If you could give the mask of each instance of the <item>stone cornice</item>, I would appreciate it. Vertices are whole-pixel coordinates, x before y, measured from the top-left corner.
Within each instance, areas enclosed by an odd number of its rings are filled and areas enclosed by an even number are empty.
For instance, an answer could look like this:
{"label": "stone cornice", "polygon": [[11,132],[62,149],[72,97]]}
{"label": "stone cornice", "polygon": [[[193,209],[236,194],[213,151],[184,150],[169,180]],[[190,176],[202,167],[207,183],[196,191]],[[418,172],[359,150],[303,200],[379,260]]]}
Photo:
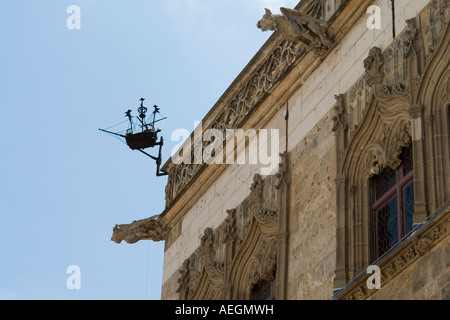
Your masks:
{"label": "stone cornice", "polygon": [[[222,130],[236,128],[261,128],[285,103],[289,98],[326,58],[355,22],[366,12],[367,6],[371,4],[373,0],[356,1],[352,0],[345,0],[329,20],[329,27],[334,35],[334,44],[325,55],[321,56],[309,51],[295,43],[283,39],[278,33],[274,33],[234,81],[204,118],[202,122],[203,129],[216,128]],[[170,174],[166,191],[166,209],[162,214],[167,220],[169,224],[176,223],[197,199],[223,171],[227,165],[174,165],[170,158],[164,165],[162,170]],[[314,0],[300,2],[295,9],[304,11],[313,10],[317,11],[316,7],[320,1]],[[239,104],[246,110],[242,113],[230,115],[230,109]],[[262,116],[263,120],[255,119],[254,113]],[[191,136],[187,141],[191,141],[194,136],[193,132]]]}

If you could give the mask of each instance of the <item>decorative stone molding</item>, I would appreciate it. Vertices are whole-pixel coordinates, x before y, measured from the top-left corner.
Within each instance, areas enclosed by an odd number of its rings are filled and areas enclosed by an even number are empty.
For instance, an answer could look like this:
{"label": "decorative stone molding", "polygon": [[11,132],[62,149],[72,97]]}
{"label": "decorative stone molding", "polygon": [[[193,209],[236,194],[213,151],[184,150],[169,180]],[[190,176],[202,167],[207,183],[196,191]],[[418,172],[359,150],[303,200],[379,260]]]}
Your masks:
{"label": "decorative stone molding", "polygon": [[158,215],[150,218],[141,220],[135,221],[130,224],[115,225],[113,229],[113,234],[111,240],[119,244],[123,241],[132,244],[142,240],[151,240],[157,242],[164,240],[168,232],[168,230],[165,219]]}
{"label": "decorative stone molding", "polygon": [[[280,210],[286,207],[279,202],[280,192],[285,192],[284,185],[277,176],[269,176],[264,179],[256,173],[248,197],[236,208],[227,210],[228,215],[224,222],[215,229],[206,228],[200,241],[200,245],[195,251],[183,264],[179,271],[178,290],[181,299],[249,299],[253,286],[263,280],[272,280],[277,272],[278,262],[287,263],[280,257],[285,255],[281,244],[283,240],[279,238],[280,232]],[[288,161],[284,160],[285,165],[280,167],[279,176],[288,177]],[[284,273],[280,271],[277,277],[281,277]],[[286,288],[280,287],[281,292]]]}
{"label": "decorative stone molding", "polygon": [[[393,49],[388,49],[386,52],[387,57],[385,59],[380,48],[374,47],[369,52],[369,56],[364,60],[364,64],[366,75],[366,82],[371,88],[377,99],[384,102],[396,97],[402,98],[408,101],[408,88],[401,82],[394,82],[397,81],[403,81],[396,78],[392,84],[387,84],[387,79],[386,74],[387,70],[393,67],[397,70],[401,70],[401,66],[398,64],[391,66],[392,61],[398,61],[393,55]],[[384,61],[389,61],[389,65],[384,63]],[[396,71],[394,74],[398,74]]]}
{"label": "decorative stone molding", "polygon": [[374,81],[379,81],[382,76],[382,71],[381,69],[384,64],[381,49],[377,47],[372,47],[374,48],[370,49],[368,57],[364,60],[364,65],[365,71],[367,75],[368,76],[367,81],[369,85],[372,85]]}
{"label": "decorative stone molding", "polygon": [[180,275],[177,282],[178,282],[178,287],[176,292],[180,294],[180,299],[184,300],[188,297],[192,295],[192,290],[190,285],[191,281],[190,272],[191,269],[190,264],[190,259],[186,259],[183,263],[181,267],[178,271]]}
{"label": "decorative stone molding", "polygon": [[232,210],[227,210],[228,215],[223,226],[222,227],[221,236],[222,234],[222,243],[226,243],[228,241],[234,242],[234,241],[238,240],[238,236],[237,231],[238,231],[236,223],[236,209],[230,209]]}
{"label": "decorative stone molding", "polygon": [[349,127],[347,118],[345,102],[345,95],[336,95],[335,97],[337,101],[337,103],[334,108],[335,114],[336,114],[332,119],[334,123],[333,128],[332,126],[332,131],[335,132],[339,129],[346,131],[347,131]]}
{"label": "decorative stone molding", "polygon": [[277,255],[278,247],[276,242],[271,244],[266,243],[266,245],[270,245],[270,249],[264,246],[264,255],[254,255],[251,259],[248,277],[248,282],[249,286],[247,291],[251,291],[253,287],[262,281],[270,281],[274,279],[275,275],[276,268],[277,262]]}
{"label": "decorative stone molding", "polygon": [[280,165],[278,173],[276,175],[276,183],[275,187],[277,190],[281,188],[283,184],[284,185],[288,185],[291,183],[290,168],[289,153],[285,152],[280,154]]}
{"label": "decorative stone molding", "polygon": [[[409,267],[436,247],[446,238],[450,235],[450,204],[447,204],[433,216],[429,222],[418,227],[416,231],[411,233],[409,237],[405,239],[378,261],[374,262],[381,268],[381,280],[382,284],[386,284],[402,273]],[[335,295],[335,299],[344,300],[361,300],[368,299],[377,291],[368,289],[366,282],[369,275],[364,274],[347,288],[343,289]]]}
{"label": "decorative stone molding", "polygon": [[213,230],[210,228],[205,229],[204,234],[201,238],[200,254],[200,258],[203,263],[204,269],[209,276],[210,281],[215,287],[219,287],[223,285],[224,267],[224,263],[216,260],[215,259],[216,254],[215,249],[215,236]]}
{"label": "decorative stone molding", "polygon": [[256,202],[262,202],[263,200],[263,180],[261,175],[257,174],[255,174],[253,179],[253,183],[251,184],[250,191],[249,200],[251,203]]}

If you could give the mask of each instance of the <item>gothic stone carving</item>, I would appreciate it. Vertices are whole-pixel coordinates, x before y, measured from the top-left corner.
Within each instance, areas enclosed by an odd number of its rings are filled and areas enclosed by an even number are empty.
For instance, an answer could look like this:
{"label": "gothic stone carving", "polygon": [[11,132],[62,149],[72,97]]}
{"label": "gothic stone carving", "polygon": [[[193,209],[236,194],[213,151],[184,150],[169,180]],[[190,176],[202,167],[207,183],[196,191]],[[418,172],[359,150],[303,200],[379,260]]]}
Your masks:
{"label": "gothic stone carving", "polygon": [[291,181],[290,170],[290,155],[289,153],[285,151],[285,152],[280,154],[280,159],[279,170],[277,174],[276,175],[276,182],[275,187],[278,191],[282,186],[283,185],[290,185]]}
{"label": "gothic stone carving", "polygon": [[180,277],[178,281],[179,287],[177,291],[182,299],[248,299],[253,286],[261,280],[272,280],[275,275],[279,243],[277,239],[279,217],[276,203],[277,197],[277,176],[269,176],[264,179],[259,175],[255,175],[250,190],[249,196],[237,208],[228,210],[228,216],[222,224],[214,230],[210,228],[205,229],[198,248],[185,262],[179,271]]}
{"label": "gothic stone carving", "polygon": [[168,231],[165,220],[158,215],[150,218],[141,220],[135,221],[129,224],[116,225],[113,229],[113,234],[111,240],[119,244],[124,241],[130,244],[133,244],[141,240],[163,241],[166,236]]}
{"label": "gothic stone carving", "polygon": [[[448,125],[446,121],[426,121],[426,119],[434,119],[435,115],[448,116],[448,97],[445,86],[450,76],[448,61],[449,31],[449,0],[434,0],[416,17],[408,20],[406,29],[383,51],[376,47],[372,48],[364,62],[365,74],[348,92],[337,97],[337,104],[335,108],[334,129],[336,138],[337,170],[336,186],[337,216],[337,262],[335,286],[342,287],[370,264],[370,216],[369,177],[380,173],[386,167],[397,168],[400,163],[399,156],[403,147],[413,144],[414,172],[415,206],[414,223],[421,222],[440,205],[449,199],[450,195],[441,177],[447,176],[450,169],[448,161],[440,161],[441,157],[448,159]],[[430,246],[430,241],[425,238],[417,241],[413,253],[410,249],[409,254],[419,254]],[[396,273],[407,257],[386,268],[386,275]],[[433,150],[436,144],[440,146],[438,160],[432,160],[433,155],[427,155],[426,150]],[[349,186],[357,186],[356,192],[350,192]],[[427,184],[428,180],[436,182]],[[433,185],[440,186],[433,189]]]}
{"label": "gothic stone carving", "polygon": [[278,31],[285,40],[299,42],[308,50],[312,51],[321,56],[325,54],[332,46],[333,42],[327,32],[327,24],[326,22],[299,11],[286,8],[280,8],[281,14],[274,14],[268,9],[265,8],[266,12],[262,19],[257,23],[257,27],[263,31],[272,30]]}
{"label": "gothic stone carving", "polygon": [[344,131],[348,130],[348,123],[346,111],[345,100],[345,95],[336,95],[335,97],[337,101],[337,103],[334,108],[335,112],[335,116],[332,119],[334,123],[333,128],[332,126],[332,131],[335,132],[339,129],[344,130]]}

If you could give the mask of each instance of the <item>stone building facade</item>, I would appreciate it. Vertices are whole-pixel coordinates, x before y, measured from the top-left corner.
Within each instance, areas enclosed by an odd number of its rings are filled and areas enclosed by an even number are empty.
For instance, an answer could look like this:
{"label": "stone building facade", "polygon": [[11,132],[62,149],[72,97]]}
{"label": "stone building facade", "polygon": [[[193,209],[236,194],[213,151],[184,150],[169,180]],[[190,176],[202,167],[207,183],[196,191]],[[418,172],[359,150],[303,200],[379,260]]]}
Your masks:
{"label": "stone building facade", "polygon": [[[276,30],[202,121],[202,129],[216,129],[224,135],[220,143],[227,151],[213,156],[224,159],[226,152],[239,153],[228,133],[233,129],[276,130],[280,155],[277,167],[268,174],[263,172],[264,164],[224,164],[197,162],[195,151],[183,156],[190,159],[178,165],[171,159],[162,168],[168,175],[165,211],[159,216],[115,228],[115,234],[122,239],[144,240],[165,241],[162,299],[450,299],[450,30],[450,0],[395,0],[395,11],[387,0],[303,0],[293,9],[283,9],[281,15],[273,15],[269,10],[258,25],[262,30]],[[194,131],[182,150],[196,150],[195,146],[207,147],[212,142]],[[381,287],[375,289],[369,285],[372,275],[366,271],[369,266],[378,266]],[[379,8],[381,12],[380,28],[369,27],[370,8]]]}

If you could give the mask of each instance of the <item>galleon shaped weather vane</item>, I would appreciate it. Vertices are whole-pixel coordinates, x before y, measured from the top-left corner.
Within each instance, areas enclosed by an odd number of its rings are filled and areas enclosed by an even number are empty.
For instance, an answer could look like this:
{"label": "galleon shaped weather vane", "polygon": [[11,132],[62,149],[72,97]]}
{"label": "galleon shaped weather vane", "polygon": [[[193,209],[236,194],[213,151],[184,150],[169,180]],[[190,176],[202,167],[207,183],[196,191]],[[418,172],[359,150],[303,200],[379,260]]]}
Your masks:
{"label": "galleon shaped weather vane", "polygon": [[[145,98],[140,98],[141,104],[137,110],[139,114],[136,118],[131,115],[132,110],[125,111],[125,115],[128,119],[129,125],[125,134],[109,131],[105,129],[99,129],[100,131],[124,138],[126,143],[130,149],[139,151],[156,161],[157,166],[156,175],[159,176],[164,176],[168,174],[159,170],[162,162],[162,154],[163,138],[162,136],[158,142],[158,134],[161,130],[155,128],[155,123],[167,119],[166,117],[156,118],[160,113],[160,108],[156,104],[150,117],[147,117],[147,113],[148,109],[144,105]],[[158,156],[153,156],[146,152],[145,149],[154,147],[159,146]],[[116,125],[112,127],[118,126]]]}

